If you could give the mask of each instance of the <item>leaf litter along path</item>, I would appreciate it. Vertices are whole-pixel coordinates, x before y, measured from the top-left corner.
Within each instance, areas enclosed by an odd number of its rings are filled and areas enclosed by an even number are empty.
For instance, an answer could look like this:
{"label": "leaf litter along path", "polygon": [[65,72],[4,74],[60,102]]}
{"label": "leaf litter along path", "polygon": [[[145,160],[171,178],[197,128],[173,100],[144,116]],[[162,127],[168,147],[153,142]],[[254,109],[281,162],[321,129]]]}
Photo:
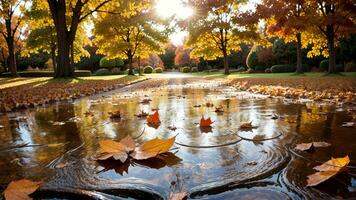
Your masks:
{"label": "leaf litter along path", "polygon": [[[0,144],[8,145],[14,143],[43,144],[62,143],[67,145],[51,147],[19,148],[0,153],[0,167],[6,175],[0,175],[0,185],[3,189],[12,181],[24,178],[44,182],[39,194],[48,195],[47,191],[58,191],[77,195],[81,192],[126,197],[139,198],[138,193],[147,199],[166,198],[172,194],[186,193],[193,198],[199,198],[205,195],[209,199],[217,199],[245,197],[253,198],[284,199],[292,198],[299,199],[306,196],[311,199],[320,199],[320,194],[324,197],[353,197],[351,193],[353,168],[340,173],[314,188],[307,188],[307,177],[315,172],[314,167],[334,158],[350,155],[350,166],[355,165],[354,145],[352,141],[355,136],[348,127],[340,127],[343,121],[350,120],[350,115],[346,112],[327,105],[292,103],[238,91],[214,80],[193,77],[153,79],[116,90],[77,100],[73,103],[64,103],[33,110],[0,116],[0,124],[5,125],[0,131]],[[126,159],[123,164],[120,160],[99,162],[91,158],[100,151],[100,141],[107,139],[120,141],[128,135],[135,139],[137,146],[155,138],[167,139],[176,136],[176,142],[187,146],[173,145],[169,154],[162,157],[144,160]],[[306,159],[294,157],[286,147],[294,147],[298,144],[321,141],[331,143],[330,147],[317,149],[311,152],[301,152]],[[145,118],[135,117],[142,111],[149,114],[159,112],[160,126],[150,127]],[[209,118],[214,122],[209,130],[202,130],[199,124],[202,117]],[[252,122],[253,129],[239,129],[243,122]],[[110,115],[120,110],[120,120],[112,120]],[[216,146],[216,148],[190,148],[189,146]],[[217,106],[222,106],[224,112],[215,112]],[[240,140],[240,136],[252,140],[242,140],[236,143],[230,142]],[[141,104],[143,99],[150,99],[149,103]],[[276,114],[279,119],[271,119]],[[336,190],[329,190],[330,185]],[[252,138],[260,138],[257,142]]]}

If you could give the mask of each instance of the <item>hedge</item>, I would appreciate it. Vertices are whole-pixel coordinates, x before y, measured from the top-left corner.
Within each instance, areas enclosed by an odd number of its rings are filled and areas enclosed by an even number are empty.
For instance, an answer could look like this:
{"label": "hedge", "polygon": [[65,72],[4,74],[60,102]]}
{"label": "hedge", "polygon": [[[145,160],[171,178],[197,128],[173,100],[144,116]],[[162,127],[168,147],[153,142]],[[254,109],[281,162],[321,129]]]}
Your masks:
{"label": "hedge", "polygon": [[[274,73],[282,73],[295,72],[296,70],[296,64],[282,64],[280,65],[275,65],[271,67],[271,72]],[[305,72],[309,71],[309,66],[305,64],[302,65],[303,68],[303,72]]]}
{"label": "hedge", "polygon": [[182,67],[180,68],[180,72],[185,73],[189,73],[190,71],[190,67],[186,66],[187,67]]}
{"label": "hedge", "polygon": [[198,72],[198,68],[196,67],[192,67],[191,72]]}
{"label": "hedge", "polygon": [[101,69],[99,69],[96,71],[94,73],[95,76],[101,76],[112,75],[110,71],[110,70],[103,68]]}
{"label": "hedge", "polygon": [[146,66],[143,70],[143,72],[147,74],[151,74],[153,72],[153,68],[150,66]]}
{"label": "hedge", "polygon": [[[18,72],[18,75],[21,77],[54,77],[54,72],[52,71],[24,71],[22,72]],[[73,74],[78,77],[88,77],[92,75],[90,70],[78,70]],[[5,72],[0,75],[2,77],[11,77],[11,73],[9,72]]]}
{"label": "hedge", "polygon": [[163,71],[163,69],[161,68],[155,68],[155,73],[162,73]]}
{"label": "hedge", "polygon": [[[329,68],[329,61],[330,60],[326,59],[322,61],[321,61],[319,65],[319,67],[320,71],[325,72],[327,72]],[[337,72],[341,72],[345,70],[344,69],[342,65],[340,64],[336,64],[336,70]],[[345,69],[346,71],[346,66]]]}

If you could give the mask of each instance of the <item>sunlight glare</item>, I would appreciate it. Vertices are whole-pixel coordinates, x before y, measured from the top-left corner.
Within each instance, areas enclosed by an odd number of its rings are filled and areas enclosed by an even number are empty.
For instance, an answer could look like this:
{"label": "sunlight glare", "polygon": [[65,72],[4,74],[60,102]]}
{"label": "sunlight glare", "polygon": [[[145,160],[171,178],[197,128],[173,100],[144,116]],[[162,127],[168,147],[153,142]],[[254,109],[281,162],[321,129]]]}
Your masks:
{"label": "sunlight glare", "polygon": [[182,1],[183,0],[157,0],[156,3],[156,12],[162,17],[167,18],[172,16],[175,15],[179,18],[182,19],[186,19],[193,15],[193,9],[184,5]]}

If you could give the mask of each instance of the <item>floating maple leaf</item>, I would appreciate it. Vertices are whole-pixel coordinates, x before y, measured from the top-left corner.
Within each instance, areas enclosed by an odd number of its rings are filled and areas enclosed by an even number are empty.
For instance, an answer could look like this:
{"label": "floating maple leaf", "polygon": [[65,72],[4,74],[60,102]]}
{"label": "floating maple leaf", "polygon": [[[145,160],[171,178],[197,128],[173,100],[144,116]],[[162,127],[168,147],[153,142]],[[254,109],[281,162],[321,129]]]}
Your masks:
{"label": "floating maple leaf", "polygon": [[175,141],[175,137],[168,139],[160,139],[156,138],[148,141],[136,147],[135,141],[129,136],[128,136],[118,142],[111,140],[103,140],[99,142],[101,149],[101,153],[95,158],[98,160],[107,160],[114,157],[114,160],[120,160],[123,164],[127,160],[129,156],[137,160],[141,160],[155,157],[160,154],[168,152],[170,148],[171,148]]}
{"label": "floating maple leaf", "polygon": [[157,110],[154,114],[148,116],[147,121],[148,124],[155,125],[159,125],[161,122],[159,118],[159,114]]}
{"label": "floating maple leaf", "polygon": [[135,114],[136,117],[143,118],[148,116],[149,114],[143,111],[139,111],[141,112],[137,114]]}
{"label": "floating maple leaf", "polygon": [[167,139],[161,139],[157,138],[148,141],[135,148],[134,152],[130,154],[131,157],[135,159],[140,160],[151,158],[156,156],[159,154],[165,153],[169,151],[169,150],[173,145],[175,141],[175,137]]}
{"label": "floating maple leaf", "polygon": [[16,181],[12,181],[5,190],[4,193],[5,199],[8,200],[30,200],[33,199],[28,196],[34,192],[39,188],[42,183],[41,181],[37,182],[25,179],[23,179]]}
{"label": "floating maple leaf", "polygon": [[224,112],[223,106],[220,105],[219,107],[215,107],[215,111],[216,113],[220,113]]}
{"label": "floating maple leaf", "polygon": [[122,118],[122,115],[120,111],[119,110],[114,112],[109,112],[109,114],[111,119],[117,119],[118,120]]}
{"label": "floating maple leaf", "polygon": [[213,122],[210,117],[206,119],[205,119],[203,115],[200,121],[200,127],[210,127]]}
{"label": "floating maple leaf", "polygon": [[295,149],[298,150],[302,151],[306,151],[312,148],[313,147],[326,147],[331,146],[331,144],[324,142],[312,142],[310,143],[301,143],[296,145]]}
{"label": "floating maple leaf", "polygon": [[330,160],[326,162],[321,165],[314,167],[313,169],[317,170],[318,172],[308,176],[307,182],[307,186],[315,186],[325,181],[339,173],[346,169],[347,165],[349,164],[350,160],[348,156],[343,157],[345,158],[333,158]]}
{"label": "floating maple leaf", "polygon": [[212,103],[208,102],[204,105],[207,107],[213,107],[215,105]]}
{"label": "floating maple leaf", "polygon": [[356,122],[345,122],[340,126],[342,127],[355,128],[356,128]]}
{"label": "floating maple leaf", "polygon": [[254,128],[252,125],[252,121],[250,122],[245,122],[240,125],[240,129],[250,129]]}

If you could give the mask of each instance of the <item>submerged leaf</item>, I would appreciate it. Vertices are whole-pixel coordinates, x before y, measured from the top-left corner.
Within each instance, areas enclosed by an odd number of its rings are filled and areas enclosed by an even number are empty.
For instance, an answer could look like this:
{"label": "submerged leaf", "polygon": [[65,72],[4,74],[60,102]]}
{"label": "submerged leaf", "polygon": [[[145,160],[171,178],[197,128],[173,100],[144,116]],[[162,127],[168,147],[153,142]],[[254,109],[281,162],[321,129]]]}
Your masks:
{"label": "submerged leaf", "polygon": [[25,179],[21,179],[23,180],[13,181],[8,185],[8,186],[4,192],[5,199],[8,200],[30,200],[33,199],[28,196],[34,192],[39,188],[42,183],[41,181],[37,182]]}
{"label": "submerged leaf", "polygon": [[186,200],[188,197],[186,192],[172,193],[172,191],[169,195],[168,200]]}
{"label": "submerged leaf", "polygon": [[251,122],[245,122],[240,125],[240,129],[252,129],[253,128],[252,124],[252,120]]}
{"label": "submerged leaf", "polygon": [[312,142],[310,143],[303,143],[297,144],[295,148],[296,150],[305,151],[309,150],[313,147],[317,147],[315,148],[322,147],[327,147],[332,145],[326,142]]}

